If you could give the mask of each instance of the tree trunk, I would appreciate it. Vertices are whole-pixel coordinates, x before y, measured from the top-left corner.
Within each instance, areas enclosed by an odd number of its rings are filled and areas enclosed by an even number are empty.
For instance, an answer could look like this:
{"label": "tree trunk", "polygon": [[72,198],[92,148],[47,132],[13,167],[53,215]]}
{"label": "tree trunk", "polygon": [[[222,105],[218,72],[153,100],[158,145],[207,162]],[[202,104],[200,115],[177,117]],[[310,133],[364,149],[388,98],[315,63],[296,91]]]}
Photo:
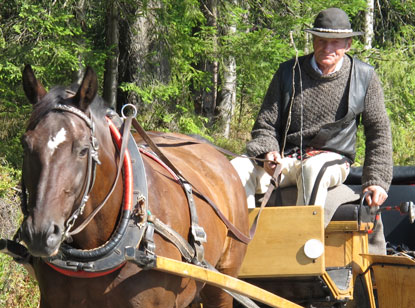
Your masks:
{"label": "tree trunk", "polygon": [[[236,61],[233,55],[229,55],[224,57],[223,64],[223,82],[221,94],[222,99],[219,105],[219,121],[222,125],[223,129],[223,136],[229,139],[231,122],[233,116],[236,103],[236,83],[237,79],[236,72]],[[236,26],[233,20],[232,22],[225,24],[223,31],[226,35],[231,36],[236,33]],[[237,1],[235,0],[231,0],[232,6],[237,6]]]}
{"label": "tree trunk", "polygon": [[[82,30],[86,32],[86,23],[85,4],[85,0],[79,0],[76,5],[73,6],[73,11],[76,18],[79,23]],[[72,73],[72,81],[75,83],[80,84],[82,80],[84,73],[83,60],[83,56],[79,54],[78,59],[78,69]],[[77,44],[80,45],[84,46],[85,44],[84,40],[82,39],[77,39]],[[65,9],[66,3],[66,1],[63,6]]]}
{"label": "tree trunk", "polygon": [[372,42],[374,34],[374,0],[367,0],[367,9],[365,15],[365,40],[364,45],[366,50],[367,50],[372,48]]}
{"label": "tree trunk", "polygon": [[[144,8],[139,2],[130,1],[124,3],[123,12],[128,18],[122,18],[120,25],[120,48],[119,71],[119,83],[132,83],[140,87],[144,87],[158,82],[167,83],[170,76],[170,68],[168,59],[165,55],[165,41],[158,38],[157,33],[162,31],[158,22],[157,12],[161,10],[162,3],[159,1],[147,1]],[[153,107],[150,105],[141,104],[139,97],[132,92],[128,93],[118,90],[118,103],[131,103],[136,105],[140,112],[144,112]]]}
{"label": "tree trunk", "polygon": [[[218,44],[218,40],[216,32],[212,38],[213,57],[215,60],[211,61],[207,60],[205,61],[204,70],[209,72],[211,75],[211,85],[208,91],[202,90],[201,99],[201,108],[200,113],[208,118],[211,124],[214,120],[214,116],[217,102],[218,90],[218,84],[219,64],[217,60]],[[207,25],[217,30],[218,30],[217,20],[218,18],[218,0],[208,0],[206,6],[202,7],[202,9],[206,17],[207,21]]]}
{"label": "tree trunk", "polygon": [[223,75],[224,77],[222,93],[222,100],[219,107],[220,113],[220,117],[223,124],[223,136],[228,139],[230,132],[230,127],[233,114],[236,102],[236,62],[234,56],[230,56],[224,60],[224,70]]}
{"label": "tree trunk", "polygon": [[116,0],[108,0],[108,3],[106,17],[106,46],[109,51],[105,64],[104,82],[103,97],[104,101],[112,108],[116,109],[117,99],[118,77],[119,42],[118,9]]}

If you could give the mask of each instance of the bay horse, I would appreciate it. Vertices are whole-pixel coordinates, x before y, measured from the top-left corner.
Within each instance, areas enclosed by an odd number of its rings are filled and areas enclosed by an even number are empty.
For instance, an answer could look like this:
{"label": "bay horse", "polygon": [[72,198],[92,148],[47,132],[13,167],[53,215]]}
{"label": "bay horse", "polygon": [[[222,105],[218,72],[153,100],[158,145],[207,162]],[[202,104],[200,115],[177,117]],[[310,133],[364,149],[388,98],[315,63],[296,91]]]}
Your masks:
{"label": "bay horse", "polygon": [[[26,245],[31,256],[30,263],[34,270],[41,294],[40,308],[89,308],[188,307],[196,296],[202,298],[204,307],[232,307],[232,298],[222,290],[193,280],[153,270],[146,270],[130,262],[126,262],[102,275],[73,277],[49,264],[48,260],[59,254],[64,245],[87,253],[104,246],[109,242],[117,228],[125,200],[125,176],[116,177],[120,152],[112,136],[103,101],[97,94],[97,76],[91,68],[87,68],[80,85],[69,88],[55,86],[48,92],[37,79],[31,67],[27,65],[23,72],[23,86],[27,97],[34,107],[22,142],[24,153],[22,172],[22,185],[26,195],[22,207],[25,217],[19,232],[19,237]],[[238,176],[227,158],[207,143],[193,142],[192,138],[184,135],[171,133],[153,137],[154,142],[163,146],[162,151],[192,186],[198,189],[193,195],[199,224],[207,234],[207,242],[203,243],[204,259],[222,273],[236,276],[243,260],[247,245],[227,233],[228,229],[218,215],[201,195],[207,196],[234,226],[244,234],[248,233],[247,207],[245,193]],[[191,220],[187,196],[170,170],[150,156],[142,155],[148,190],[147,202],[149,215],[157,218],[176,232],[184,239],[191,241]],[[183,259],[177,247],[155,231],[153,238],[155,249],[152,253],[178,260]],[[64,236],[69,221],[83,200],[85,206],[73,226],[78,227],[107,197],[106,203],[81,232],[70,237]],[[96,155],[100,159],[96,161],[95,178],[90,182],[89,198],[84,201],[88,184],[90,157]],[[137,144],[145,143],[139,135],[133,134]],[[96,154],[91,149],[91,144],[96,145]]]}

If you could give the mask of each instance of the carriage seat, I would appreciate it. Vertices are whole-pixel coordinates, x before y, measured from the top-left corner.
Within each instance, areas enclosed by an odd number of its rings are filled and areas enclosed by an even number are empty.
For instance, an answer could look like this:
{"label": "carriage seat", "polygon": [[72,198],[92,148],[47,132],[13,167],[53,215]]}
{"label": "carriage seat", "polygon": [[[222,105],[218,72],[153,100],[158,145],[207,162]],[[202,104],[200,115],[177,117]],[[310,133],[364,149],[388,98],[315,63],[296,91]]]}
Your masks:
{"label": "carriage seat", "polygon": [[[373,220],[373,213],[370,214],[368,208],[360,209],[362,167],[352,167],[349,175],[344,184],[329,189],[327,199],[325,205],[325,221],[326,225],[330,221],[347,221],[360,219],[364,222],[369,221],[371,216]],[[404,202],[411,201],[415,202],[415,187],[412,185],[415,184],[415,166],[393,166],[393,177],[392,184],[388,192],[388,198],[384,204],[396,206]],[[291,187],[280,188],[273,192],[267,206],[274,206],[293,205],[296,201],[297,192],[296,187]],[[257,207],[261,204],[262,199],[261,196],[257,199]]]}
{"label": "carriage seat", "polygon": [[[393,166],[393,174],[392,185],[415,184],[415,166]],[[362,171],[362,167],[352,167],[348,176],[345,182],[346,185],[361,185]]]}
{"label": "carriage seat", "polygon": [[[335,220],[340,221],[357,220],[359,217],[359,209],[361,186],[356,186],[350,187],[343,184],[329,189],[325,205],[324,206],[324,217],[325,227],[330,221]],[[273,192],[268,202],[267,206],[278,206],[295,205],[297,193],[297,189],[294,185],[289,187],[279,188]],[[257,196],[257,206],[260,206],[263,196]]]}

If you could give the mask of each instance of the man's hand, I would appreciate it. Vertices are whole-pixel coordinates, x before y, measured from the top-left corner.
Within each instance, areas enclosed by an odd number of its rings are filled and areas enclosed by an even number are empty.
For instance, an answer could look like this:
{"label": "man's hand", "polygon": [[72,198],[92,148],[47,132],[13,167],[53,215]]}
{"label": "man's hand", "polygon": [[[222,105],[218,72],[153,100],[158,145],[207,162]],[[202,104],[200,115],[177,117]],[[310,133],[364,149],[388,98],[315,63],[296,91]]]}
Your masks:
{"label": "man's hand", "polygon": [[281,156],[278,151],[274,151],[267,153],[264,158],[267,160],[273,161],[271,162],[264,162],[264,168],[267,173],[272,176],[273,175],[277,164],[281,164],[282,163],[282,159]]}
{"label": "man's hand", "polygon": [[382,205],[387,198],[388,196],[386,192],[382,187],[376,185],[372,185],[367,187],[363,190],[363,193],[370,191],[371,193],[366,196],[366,202],[367,202],[369,206],[378,206]]}

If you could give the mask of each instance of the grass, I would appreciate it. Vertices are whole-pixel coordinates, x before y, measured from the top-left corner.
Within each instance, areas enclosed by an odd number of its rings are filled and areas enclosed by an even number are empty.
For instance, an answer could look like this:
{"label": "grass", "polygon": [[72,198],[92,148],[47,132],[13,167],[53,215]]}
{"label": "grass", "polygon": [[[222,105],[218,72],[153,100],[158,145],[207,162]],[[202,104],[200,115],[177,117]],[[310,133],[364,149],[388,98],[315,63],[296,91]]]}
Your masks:
{"label": "grass", "polygon": [[40,297],[36,281],[31,277],[28,274],[24,267],[18,263],[14,262],[12,258],[4,254],[0,254],[0,307],[7,308],[34,308],[38,307]]}
{"label": "grass", "polygon": [[[23,266],[17,263],[10,257],[0,252],[0,308],[34,308],[38,307],[40,297],[36,281],[31,277]],[[6,238],[11,239],[17,229],[21,219],[20,203],[18,183],[19,173],[2,161],[0,172],[0,238]]]}

